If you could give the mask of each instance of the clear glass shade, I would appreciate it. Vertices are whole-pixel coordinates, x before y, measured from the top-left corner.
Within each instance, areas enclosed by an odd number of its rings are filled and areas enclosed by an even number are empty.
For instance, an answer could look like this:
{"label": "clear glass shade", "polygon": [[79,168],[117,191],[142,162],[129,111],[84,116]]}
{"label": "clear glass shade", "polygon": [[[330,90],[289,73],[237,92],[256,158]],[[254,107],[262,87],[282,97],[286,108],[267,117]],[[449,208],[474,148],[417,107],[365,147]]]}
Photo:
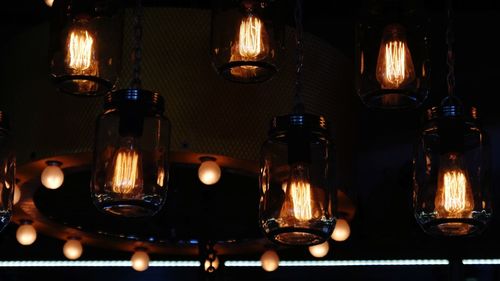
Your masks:
{"label": "clear glass shade", "polygon": [[333,188],[332,144],[329,138],[325,119],[321,117],[306,114],[304,115],[291,115],[276,117],[273,121],[268,140],[263,145],[261,155],[260,178],[260,225],[269,239],[279,243],[291,245],[309,245],[318,244],[328,239],[333,230],[334,222],[332,199],[336,194]]}
{"label": "clear glass shade", "polygon": [[58,90],[65,93],[88,96],[105,94],[114,88],[121,65],[122,43],[122,14],[117,10],[116,1],[96,0],[92,1],[80,0],[57,1],[51,10],[54,14],[51,24],[51,35],[50,58],[51,75]]}
{"label": "clear glass shade", "polygon": [[278,9],[274,1],[251,1],[247,0],[237,1],[223,1],[218,1],[212,15],[211,48],[213,63],[218,72],[228,80],[245,83],[262,82],[272,77],[278,69],[278,65],[283,48],[284,28],[277,16]]}
{"label": "clear glass shade", "polygon": [[170,125],[169,121],[163,116],[164,104],[163,98],[159,94],[137,89],[127,89],[111,93],[106,96],[105,112],[98,117],[92,174],[92,197],[95,205],[103,211],[118,215],[130,217],[150,216],[155,214],[163,205],[166,199],[168,176],[168,160]]}
{"label": "clear glass shade", "polygon": [[484,229],[491,215],[491,205],[489,193],[489,169],[489,148],[486,136],[475,122],[476,112],[470,117],[464,114],[460,107],[450,106],[443,106],[429,110],[428,119],[416,147],[414,162],[414,205],[415,217],[425,232],[432,234],[452,236],[460,236],[478,233]]}
{"label": "clear glass shade", "polygon": [[360,18],[356,28],[355,70],[356,76],[356,90],[365,105],[376,108],[391,109],[414,108],[422,104],[428,95],[430,84],[430,76],[429,47],[430,39],[428,31],[428,19],[417,10],[408,8],[404,12],[393,7],[377,7],[370,11]]}
{"label": "clear glass shade", "polygon": [[15,186],[15,171],[16,165],[15,156],[12,149],[12,140],[8,128],[8,122],[4,113],[0,110],[0,231],[4,229],[9,224],[12,214],[13,201]]}

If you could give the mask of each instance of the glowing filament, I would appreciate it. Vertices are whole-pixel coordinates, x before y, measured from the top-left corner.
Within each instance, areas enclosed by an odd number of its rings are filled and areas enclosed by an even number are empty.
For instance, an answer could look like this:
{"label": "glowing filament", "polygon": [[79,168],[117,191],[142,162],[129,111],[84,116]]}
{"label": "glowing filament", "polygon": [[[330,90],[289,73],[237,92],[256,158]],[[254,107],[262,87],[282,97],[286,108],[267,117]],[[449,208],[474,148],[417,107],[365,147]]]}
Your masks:
{"label": "glowing filament", "polygon": [[93,66],[94,41],[91,35],[85,30],[77,30],[70,33],[68,48],[68,67],[79,73],[88,70]]}
{"label": "glowing filament", "polygon": [[254,60],[264,51],[265,47],[263,44],[262,33],[262,23],[260,19],[256,17],[252,16],[248,16],[241,21],[239,32],[239,53],[243,60]]}
{"label": "glowing filament", "polygon": [[397,87],[404,81],[405,77],[406,67],[405,48],[405,44],[400,41],[394,41],[386,44],[385,47],[385,77],[387,82]]}
{"label": "glowing filament", "polygon": [[133,192],[133,190],[139,186],[141,182],[140,169],[140,157],[138,153],[134,150],[127,150],[125,151],[119,151],[115,159],[114,165],[114,169],[112,179],[112,191],[116,193],[128,194]]}
{"label": "glowing filament", "polygon": [[304,181],[299,180],[297,181],[292,181],[290,185],[293,208],[294,215],[296,219],[304,221],[310,220],[313,217],[312,212],[311,199],[312,201],[311,192],[311,187],[309,183]]}
{"label": "glowing filament", "polygon": [[466,209],[467,205],[466,193],[467,183],[466,177],[462,171],[449,171],[444,174],[443,185],[444,191],[442,195],[443,197],[442,199],[444,203],[444,209],[451,214],[456,214],[462,212]]}

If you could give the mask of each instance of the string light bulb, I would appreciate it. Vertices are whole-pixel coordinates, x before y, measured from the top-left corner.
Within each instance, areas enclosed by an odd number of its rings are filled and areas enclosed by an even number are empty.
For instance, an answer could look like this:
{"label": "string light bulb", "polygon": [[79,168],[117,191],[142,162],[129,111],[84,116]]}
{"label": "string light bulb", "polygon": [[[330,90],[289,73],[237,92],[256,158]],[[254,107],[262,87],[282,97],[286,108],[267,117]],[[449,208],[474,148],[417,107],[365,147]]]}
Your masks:
{"label": "string light bulb", "polygon": [[37,237],[37,233],[36,230],[32,224],[31,221],[22,221],[16,232],[16,238],[19,243],[20,244],[26,246],[30,245],[34,243]]}
{"label": "string light bulb", "polygon": [[211,157],[202,157],[200,160],[202,161],[198,169],[198,177],[201,182],[206,185],[211,185],[216,184],[219,180],[221,176],[221,170],[218,164],[216,163],[215,158]]}
{"label": "string light bulb", "polygon": [[329,250],[329,245],[328,241],[323,242],[323,243],[311,246],[308,247],[309,251],[312,256],[318,258],[322,258],[326,256],[328,254]]}
{"label": "string light bulb", "polygon": [[52,160],[46,162],[47,165],[42,172],[41,177],[41,181],[44,186],[49,189],[57,189],[63,184],[64,180],[64,174],[61,168],[62,163],[58,161],[54,161]]}
{"label": "string light bulb", "polygon": [[279,266],[279,257],[276,251],[271,249],[264,252],[261,257],[260,260],[262,268],[266,271],[269,272],[275,271]]}
{"label": "string light bulb", "polygon": [[332,239],[338,242],[340,242],[344,241],[348,239],[350,235],[350,227],[348,222],[344,219],[337,219],[336,222],[334,230],[331,236]]}
{"label": "string light bulb", "polygon": [[218,257],[214,254],[213,253],[213,257],[209,257],[205,260],[204,264],[204,268],[207,272],[211,273],[217,270],[219,265],[219,261]]}
{"label": "string light bulb", "polygon": [[21,188],[17,185],[19,184],[15,184],[14,195],[13,200],[13,204],[15,205],[20,201],[21,197]]}
{"label": "string light bulb", "polygon": [[141,272],[146,270],[149,266],[149,260],[150,262],[149,256],[144,248],[137,248],[131,258],[131,265],[134,270]]}
{"label": "string light bulb", "polygon": [[81,257],[83,251],[83,247],[82,244],[78,238],[72,237],[66,241],[66,242],[63,247],[63,253],[65,257],[71,260],[76,260]]}

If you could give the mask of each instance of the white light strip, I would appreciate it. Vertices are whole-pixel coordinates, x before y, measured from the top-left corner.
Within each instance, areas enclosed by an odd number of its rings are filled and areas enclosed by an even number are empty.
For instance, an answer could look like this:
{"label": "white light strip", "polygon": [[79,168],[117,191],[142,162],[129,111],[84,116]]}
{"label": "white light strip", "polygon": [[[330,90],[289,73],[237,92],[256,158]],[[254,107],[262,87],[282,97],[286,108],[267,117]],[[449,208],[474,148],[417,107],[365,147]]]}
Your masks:
{"label": "white light strip", "polygon": [[499,265],[500,263],[500,259],[463,259],[462,262],[465,265]]}
{"label": "white light strip", "polygon": [[[406,266],[411,265],[448,265],[449,261],[445,259],[407,259],[403,260],[317,260],[289,261],[280,261],[279,266],[289,267],[300,266],[398,266],[402,265]],[[260,261],[227,261],[223,264],[228,267],[260,267],[261,265]]]}
{"label": "white light strip", "polygon": [[[48,260],[46,261],[0,261],[0,267],[131,267],[131,260],[108,260],[74,261],[52,261]],[[201,262],[197,261],[150,261],[149,266],[152,267],[199,267]]]}

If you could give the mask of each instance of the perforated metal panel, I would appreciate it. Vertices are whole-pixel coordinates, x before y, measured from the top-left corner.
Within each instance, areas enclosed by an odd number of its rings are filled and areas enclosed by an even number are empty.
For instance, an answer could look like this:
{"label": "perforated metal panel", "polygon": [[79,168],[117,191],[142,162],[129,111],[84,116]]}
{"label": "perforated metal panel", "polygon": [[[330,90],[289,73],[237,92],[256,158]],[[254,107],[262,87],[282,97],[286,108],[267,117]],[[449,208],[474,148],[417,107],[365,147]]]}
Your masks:
{"label": "perforated metal panel", "polygon": [[[210,11],[206,10],[170,8],[150,8],[144,10],[143,58],[142,71],[143,87],[161,93],[166,99],[166,114],[172,123],[171,150],[185,150],[201,153],[219,154],[246,160],[257,161],[260,147],[265,139],[271,118],[275,115],[287,114],[291,108],[295,79],[294,37],[293,30],[287,30],[286,55],[279,73],[268,82],[252,85],[237,84],[226,81],[217,74],[211,64],[209,48],[210,36]],[[81,98],[57,93],[49,81],[47,50],[49,32],[47,23],[25,31],[7,45],[8,52],[2,54],[1,107],[12,115],[13,125],[17,133],[17,147],[19,163],[23,163],[32,157],[39,158],[61,154],[92,150],[95,120],[101,109],[103,99]],[[305,34],[305,63],[303,77],[304,98],[307,110],[312,113],[323,114],[332,122],[334,129],[351,127],[351,116],[348,96],[353,95],[350,63],[339,51],[315,37]],[[131,71],[130,54],[132,43],[131,31],[132,11],[125,11],[124,59],[120,87],[128,84]],[[343,143],[349,143],[348,137],[341,136]]]}

